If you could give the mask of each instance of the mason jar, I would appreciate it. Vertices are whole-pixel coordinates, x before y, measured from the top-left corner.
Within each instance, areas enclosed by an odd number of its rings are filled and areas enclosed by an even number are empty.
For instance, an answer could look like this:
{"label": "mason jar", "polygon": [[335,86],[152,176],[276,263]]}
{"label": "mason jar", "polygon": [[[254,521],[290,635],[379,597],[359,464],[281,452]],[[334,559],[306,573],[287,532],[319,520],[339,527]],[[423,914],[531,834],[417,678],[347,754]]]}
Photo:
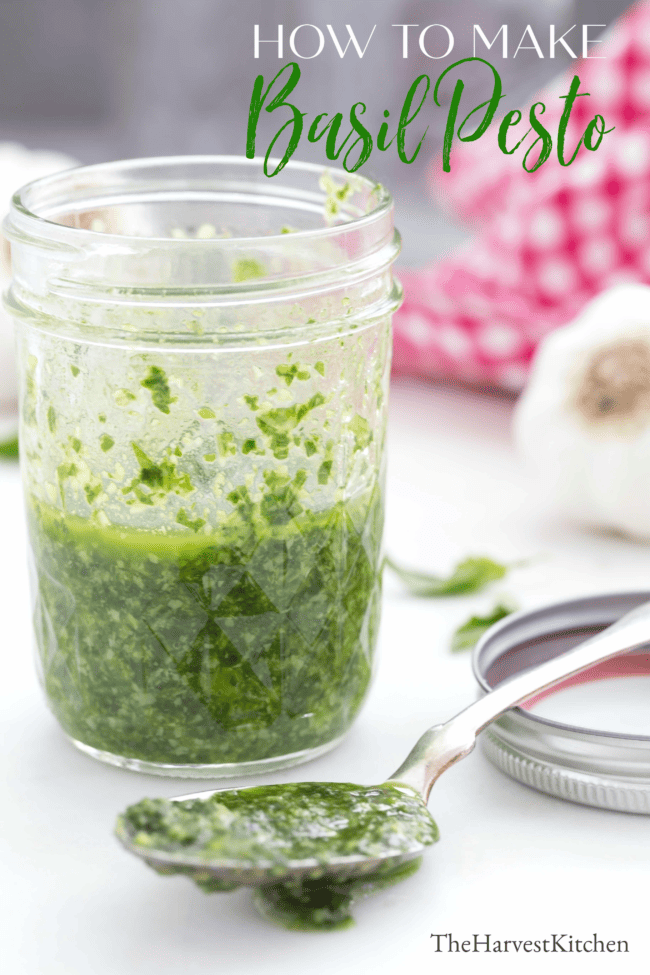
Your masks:
{"label": "mason jar", "polygon": [[380,611],[385,431],[392,316],[401,295],[390,270],[399,248],[390,196],[383,187],[365,178],[293,162],[269,180],[258,161],[223,156],[131,160],[79,168],[31,183],[16,194],[4,228],[11,245],[13,280],[5,302],[16,320],[21,390],[20,451],[29,527],[34,626],[39,676],[51,709],[69,739],[83,751],[110,764],[162,774],[214,777],[263,771],[305,761],[337,745],[359,712],[371,680]]}

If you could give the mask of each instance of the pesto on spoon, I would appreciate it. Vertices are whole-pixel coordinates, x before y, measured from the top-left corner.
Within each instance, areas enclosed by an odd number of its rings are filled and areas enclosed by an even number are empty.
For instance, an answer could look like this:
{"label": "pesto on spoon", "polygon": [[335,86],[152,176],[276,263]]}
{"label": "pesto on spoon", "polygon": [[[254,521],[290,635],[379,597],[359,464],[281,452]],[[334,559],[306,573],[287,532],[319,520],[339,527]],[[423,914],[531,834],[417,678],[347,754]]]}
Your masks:
{"label": "pesto on spoon", "polygon": [[[473,750],[478,733],[504,712],[538,692],[602,660],[648,644],[650,633],[650,602],[625,615],[621,620],[569,651],[510,678],[443,725],[431,727],[385,784],[370,787],[341,783],[299,783],[200,793],[168,800],[145,799],[118,817],[116,833],[123,845],[161,873],[186,873],[206,891],[228,891],[240,886],[257,887],[256,904],[263,915],[293,929],[326,930],[351,924],[350,905],[354,898],[409,875],[424,850],[438,839],[438,830],[426,807],[432,786],[441,773]],[[512,625],[518,614],[496,625],[503,630]]]}

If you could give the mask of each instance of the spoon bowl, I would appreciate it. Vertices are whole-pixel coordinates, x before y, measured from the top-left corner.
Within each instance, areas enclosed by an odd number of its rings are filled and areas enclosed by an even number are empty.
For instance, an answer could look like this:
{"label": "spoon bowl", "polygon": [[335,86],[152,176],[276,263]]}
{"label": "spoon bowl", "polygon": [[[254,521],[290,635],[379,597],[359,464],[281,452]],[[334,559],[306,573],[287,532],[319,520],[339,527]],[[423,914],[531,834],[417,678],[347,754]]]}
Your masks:
{"label": "spoon bowl", "polygon": [[[261,861],[253,867],[244,865],[235,861],[211,859],[182,852],[158,850],[154,853],[144,850],[136,845],[124,819],[120,817],[115,834],[127,850],[144,859],[149,866],[161,873],[205,874],[217,881],[222,882],[224,890],[241,886],[256,887],[277,883],[299,882],[318,879],[324,875],[342,882],[393,869],[421,856],[427,846],[419,844],[406,854],[370,858],[359,855],[337,858],[335,862],[329,862],[325,868],[315,857],[308,860],[292,860],[285,870],[280,870],[274,863]],[[219,792],[228,790],[217,790],[194,794],[192,798],[208,799]],[[171,801],[185,801],[189,797],[181,796]]]}

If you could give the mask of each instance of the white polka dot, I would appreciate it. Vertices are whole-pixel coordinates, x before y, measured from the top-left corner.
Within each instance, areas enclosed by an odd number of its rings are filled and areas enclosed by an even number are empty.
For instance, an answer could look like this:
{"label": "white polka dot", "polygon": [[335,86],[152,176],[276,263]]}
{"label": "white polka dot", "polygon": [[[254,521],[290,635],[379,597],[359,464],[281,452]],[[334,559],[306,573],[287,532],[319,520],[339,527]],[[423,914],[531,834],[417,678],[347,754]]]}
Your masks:
{"label": "white polka dot", "polygon": [[580,247],[580,260],[586,272],[591,275],[602,275],[612,270],[617,262],[617,250],[613,242],[609,237],[590,239]]}
{"label": "white polka dot", "polygon": [[621,95],[623,88],[623,76],[621,71],[610,63],[604,61],[599,66],[599,70],[595,72],[590,80],[589,90],[592,98],[597,98],[606,104],[610,104]]}
{"label": "white polka dot", "polygon": [[[624,174],[632,176],[639,175],[647,171],[650,155],[648,141],[643,133],[635,133],[627,136],[620,146],[616,156],[619,168]],[[644,79],[650,93],[650,74]],[[650,103],[650,94],[648,100]]]}
{"label": "white polka dot", "polygon": [[447,354],[455,358],[461,358],[469,354],[471,347],[471,342],[467,334],[455,326],[448,324],[439,329],[436,333],[435,337],[436,341]]}
{"label": "white polka dot", "polygon": [[481,276],[486,276],[492,272],[495,264],[494,256],[483,249],[476,248],[472,252],[467,254],[465,259],[466,267]]}
{"label": "white polka dot", "polygon": [[650,234],[650,224],[646,215],[640,212],[636,212],[632,211],[625,216],[621,223],[619,230],[619,235],[624,242],[632,245],[644,243],[648,238]]}
{"label": "white polka dot", "polygon": [[409,339],[417,345],[424,345],[431,341],[433,333],[432,327],[428,320],[423,316],[415,312],[410,314],[401,321],[400,331],[406,335]]}
{"label": "white polka dot", "polygon": [[549,259],[538,266],[537,275],[538,281],[542,288],[549,293],[558,296],[566,294],[575,286],[576,280],[575,271],[569,263],[560,259]]}
{"label": "white polka dot", "polygon": [[497,219],[494,231],[499,240],[506,245],[515,246],[521,242],[523,235],[522,223],[518,217],[510,214],[506,214]]}
{"label": "white polka dot", "polygon": [[564,236],[564,227],[562,219],[560,215],[556,210],[546,207],[539,209],[534,215],[529,228],[529,234],[531,241],[541,247],[553,247],[558,245]]}
{"label": "white polka dot", "polygon": [[421,287],[420,299],[435,316],[441,317],[452,316],[456,308],[456,303],[449,298],[441,288],[441,284],[440,279],[435,276],[423,278],[420,283]]}
{"label": "white polka dot", "polygon": [[631,80],[629,98],[634,103],[642,109],[647,108],[650,103],[650,72],[646,70],[634,76]]}
{"label": "white polka dot", "polygon": [[589,153],[588,156],[583,155],[576,160],[571,166],[567,167],[567,174],[566,178],[575,186],[583,188],[588,188],[592,187],[605,177],[605,162],[594,153]]}
{"label": "white polka dot", "polygon": [[502,323],[495,323],[485,327],[479,332],[478,339],[478,343],[483,350],[494,357],[505,357],[510,355],[521,345],[521,337],[513,327]]}
{"label": "white polka dot", "polygon": [[573,207],[571,215],[573,220],[578,227],[583,230],[594,230],[603,226],[611,219],[612,211],[611,204],[604,200],[587,196],[580,199]]}

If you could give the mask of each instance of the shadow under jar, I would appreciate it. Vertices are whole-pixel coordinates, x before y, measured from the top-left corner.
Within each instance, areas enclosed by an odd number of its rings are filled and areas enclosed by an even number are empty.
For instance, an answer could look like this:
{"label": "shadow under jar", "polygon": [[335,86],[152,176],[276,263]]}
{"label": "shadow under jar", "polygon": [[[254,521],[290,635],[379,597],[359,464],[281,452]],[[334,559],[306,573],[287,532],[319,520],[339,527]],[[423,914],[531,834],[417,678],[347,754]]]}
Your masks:
{"label": "shadow under jar", "polygon": [[277,768],[310,759],[336,745],[353,721],[369,688],[380,611],[385,427],[392,314],[400,299],[390,268],[399,248],[389,194],[367,179],[295,163],[268,180],[257,161],[223,157],[181,157],[120,162],[72,170],[31,184],[16,194],[4,230],[12,245],[13,281],[5,302],[16,320],[21,377],[21,459],[28,515],[38,670],[50,707],[70,739],[82,750],[111,764],[162,774],[215,777]]}

